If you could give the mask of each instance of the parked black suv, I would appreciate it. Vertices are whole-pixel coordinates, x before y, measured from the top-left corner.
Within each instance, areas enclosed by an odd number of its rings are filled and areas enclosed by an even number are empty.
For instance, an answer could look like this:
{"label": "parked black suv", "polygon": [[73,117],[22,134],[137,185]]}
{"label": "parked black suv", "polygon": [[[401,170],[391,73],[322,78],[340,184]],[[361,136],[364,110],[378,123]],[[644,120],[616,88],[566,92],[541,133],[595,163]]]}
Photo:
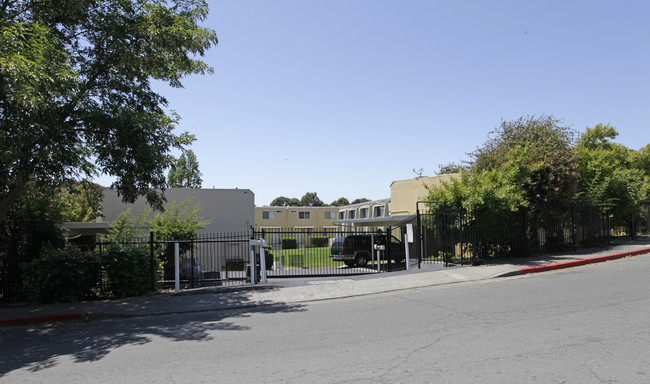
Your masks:
{"label": "parked black suv", "polygon": [[376,256],[374,245],[385,245],[386,248],[383,254],[390,254],[391,259],[397,263],[402,262],[405,258],[405,251],[402,242],[394,236],[390,236],[390,244],[386,244],[387,238],[387,234],[356,234],[335,238],[331,248],[330,256],[333,261],[343,261],[347,267],[357,266],[363,267],[372,259],[373,251]]}

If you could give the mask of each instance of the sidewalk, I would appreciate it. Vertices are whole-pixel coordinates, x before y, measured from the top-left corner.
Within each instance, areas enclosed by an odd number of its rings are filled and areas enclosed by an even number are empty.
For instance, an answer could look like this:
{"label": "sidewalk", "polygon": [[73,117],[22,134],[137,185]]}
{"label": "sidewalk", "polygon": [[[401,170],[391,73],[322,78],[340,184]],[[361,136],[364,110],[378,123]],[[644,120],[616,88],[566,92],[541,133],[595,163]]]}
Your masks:
{"label": "sidewalk", "polygon": [[650,253],[650,237],[628,240],[624,244],[535,259],[514,260],[512,264],[445,268],[438,264],[423,265],[422,269],[411,269],[407,271],[385,273],[369,276],[335,276],[326,278],[270,279],[268,283],[255,286],[213,287],[185,291],[177,295],[170,293],[159,293],[147,296],[126,299],[34,306],[0,308],[0,327],[61,321],[134,317],[256,307],[270,305],[285,305],[313,301],[364,295],[423,287],[458,283],[547,271]]}

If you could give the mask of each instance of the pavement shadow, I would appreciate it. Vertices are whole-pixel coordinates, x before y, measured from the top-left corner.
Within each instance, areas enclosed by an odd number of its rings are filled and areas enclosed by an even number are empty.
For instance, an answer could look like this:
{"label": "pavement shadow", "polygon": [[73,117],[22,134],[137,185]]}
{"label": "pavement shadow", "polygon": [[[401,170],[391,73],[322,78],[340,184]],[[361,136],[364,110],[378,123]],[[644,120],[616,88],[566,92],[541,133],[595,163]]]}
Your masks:
{"label": "pavement shadow", "polygon": [[[218,332],[247,331],[248,327],[240,325],[238,320],[256,314],[299,312],[305,310],[304,305],[276,303],[274,305],[248,306],[244,305],[249,301],[245,291],[230,290],[227,294],[220,292],[198,295],[183,295],[164,298],[174,300],[165,308],[161,308],[157,315],[138,316],[136,309],[157,301],[152,298],[140,298],[115,303],[125,315],[108,319],[85,322],[80,321],[54,324],[41,324],[0,328],[0,378],[13,371],[23,369],[35,372],[55,366],[60,358],[71,359],[76,362],[91,362],[100,360],[118,347],[142,345],[148,343],[157,338],[163,338],[173,342],[189,341],[206,342],[214,342],[218,336]],[[133,306],[133,314],[129,314],[129,306]]]}

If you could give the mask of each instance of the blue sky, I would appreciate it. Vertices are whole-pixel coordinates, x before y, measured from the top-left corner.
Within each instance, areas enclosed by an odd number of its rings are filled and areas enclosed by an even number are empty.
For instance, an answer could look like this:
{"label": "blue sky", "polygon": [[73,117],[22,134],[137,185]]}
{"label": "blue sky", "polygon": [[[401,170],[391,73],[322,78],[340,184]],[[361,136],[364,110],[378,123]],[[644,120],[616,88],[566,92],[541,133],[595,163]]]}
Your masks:
{"label": "blue sky", "polygon": [[378,199],[390,196],[390,182],[415,177],[414,169],[424,168],[423,176],[435,175],[441,164],[466,160],[467,154],[483,144],[499,122],[529,115],[552,115],[580,132],[601,122],[614,125],[620,133],[617,142],[637,150],[650,142],[650,1],[548,1],[290,0],[212,0],[205,25],[217,31],[219,42],[203,59],[216,70],[213,75],[187,77],[184,89],[159,88],[182,118],[178,130],[194,133],[198,139],[191,147],[197,156],[205,188],[251,188],[257,206],[268,205],[276,196],[299,197],[314,191],[327,204],[341,197]]}

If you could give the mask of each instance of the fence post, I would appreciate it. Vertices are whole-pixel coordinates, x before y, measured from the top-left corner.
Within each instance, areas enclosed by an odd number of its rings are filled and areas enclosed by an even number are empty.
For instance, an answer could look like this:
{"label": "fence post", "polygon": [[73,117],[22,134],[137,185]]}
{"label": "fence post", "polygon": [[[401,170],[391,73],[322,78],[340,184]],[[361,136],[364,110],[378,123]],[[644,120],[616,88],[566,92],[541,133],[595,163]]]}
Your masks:
{"label": "fence post", "polygon": [[150,232],[149,240],[150,250],[150,282],[151,284],[150,288],[152,292],[156,290],[155,286],[156,282],[156,269],[155,265],[154,242],[154,233]]}
{"label": "fence post", "polygon": [[191,282],[190,284],[191,288],[194,288],[194,281],[195,277],[194,272],[195,267],[194,250],[194,239],[190,239],[190,256],[191,260],[190,264],[191,268],[191,272],[190,276],[191,278]]}
{"label": "fence post", "polygon": [[249,262],[250,272],[250,279],[251,287],[255,287],[256,277],[256,268],[255,251],[254,246],[256,243],[256,241],[252,239],[249,242],[250,264]]}
{"label": "fence post", "polygon": [[261,242],[260,243],[259,247],[260,251],[260,269],[261,281],[262,283],[266,283],[267,281],[266,264],[265,256],[266,257],[264,248],[266,245],[266,241],[263,239],[257,241]]}
{"label": "fence post", "polygon": [[180,278],[179,257],[179,243],[175,241],[174,246],[174,263],[175,285],[175,292],[176,294],[180,293]]}
{"label": "fence post", "polygon": [[416,251],[418,255],[418,269],[421,269],[422,255],[422,243],[421,245],[422,237],[422,232],[420,214],[419,208],[417,202],[416,205],[416,222],[417,228]]}
{"label": "fence post", "polygon": [[407,223],[405,229],[406,227],[406,233],[402,232],[402,237],[405,248],[405,264],[406,270],[410,270],[410,262],[409,231],[409,225],[411,229],[411,236],[412,234],[412,223]]}
{"label": "fence post", "polygon": [[392,227],[390,226],[389,225],[387,229],[385,249],[383,253],[387,263],[387,272],[391,272],[392,270],[391,264],[392,258],[390,247],[391,246],[392,232]]}

